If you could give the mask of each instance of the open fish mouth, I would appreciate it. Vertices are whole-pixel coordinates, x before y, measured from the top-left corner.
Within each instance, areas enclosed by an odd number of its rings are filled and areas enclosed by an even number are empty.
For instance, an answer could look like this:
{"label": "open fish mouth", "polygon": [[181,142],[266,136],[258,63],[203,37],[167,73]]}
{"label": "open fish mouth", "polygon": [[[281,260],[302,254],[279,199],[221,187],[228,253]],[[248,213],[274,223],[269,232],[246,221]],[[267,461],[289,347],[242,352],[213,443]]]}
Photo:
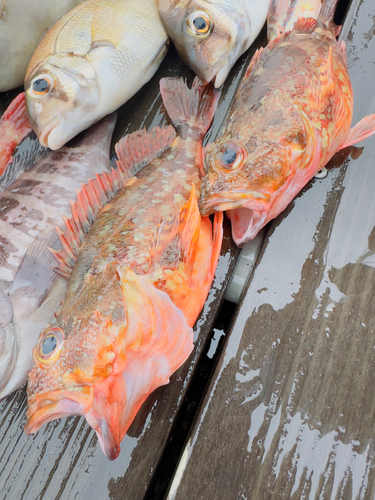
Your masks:
{"label": "open fish mouth", "polygon": [[263,211],[267,210],[269,196],[254,190],[247,190],[239,188],[240,189],[234,189],[230,191],[217,193],[213,195],[206,196],[202,195],[199,201],[199,207],[202,215],[207,216],[220,211],[227,211],[246,206],[248,209],[259,211]]}
{"label": "open fish mouth", "polygon": [[252,210],[245,207],[241,207],[227,212],[227,218],[231,221],[232,235],[233,239],[237,246],[242,247],[254,238],[266,223],[268,213],[263,211],[263,212]]}
{"label": "open fish mouth", "polygon": [[27,414],[27,421],[24,429],[27,434],[31,434],[35,433],[45,424],[54,420],[73,415],[84,415],[90,406],[93,396],[93,391],[90,391],[91,395],[83,394],[78,391],[73,393],[64,390],[54,394],[42,395],[36,398],[30,399],[28,403],[29,407]]}

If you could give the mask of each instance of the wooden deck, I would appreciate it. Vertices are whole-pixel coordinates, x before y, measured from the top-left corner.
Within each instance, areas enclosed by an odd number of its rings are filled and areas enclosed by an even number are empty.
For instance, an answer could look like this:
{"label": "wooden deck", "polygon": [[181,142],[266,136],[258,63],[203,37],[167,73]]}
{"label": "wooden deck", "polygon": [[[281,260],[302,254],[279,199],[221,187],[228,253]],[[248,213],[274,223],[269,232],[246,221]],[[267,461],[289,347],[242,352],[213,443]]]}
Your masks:
{"label": "wooden deck", "polygon": [[[50,423],[33,436],[23,434],[26,410],[25,390],[21,389],[0,403],[0,499],[100,499],[153,500],[164,498],[171,477],[168,499],[188,500],[339,499],[373,499],[375,494],[375,141],[374,136],[363,143],[363,148],[347,148],[332,160],[327,178],[311,182],[280,216],[267,227],[265,240],[250,279],[224,340],[216,351],[216,362],[208,387],[199,387],[209,376],[213,346],[225,327],[227,307],[223,309],[225,289],[240,251],[231,243],[228,225],[215,280],[204,309],[195,327],[196,343],[191,359],[172,377],[170,384],[157,390],[143,406],[122,443],[120,456],[112,463],[102,453],[95,434],[82,418],[73,417]],[[353,0],[340,37],[347,42],[348,62],[355,95],[354,123],[375,110],[375,3],[371,0]],[[162,76],[192,76],[172,50],[153,80],[122,108],[114,139],[144,126],[149,127],[166,123],[157,86]],[[265,31],[234,68],[223,91],[218,112],[206,141],[213,140],[219,131],[237,86],[255,49],[265,43]],[[204,396],[194,421],[188,429],[201,390]],[[188,438],[181,450],[180,443],[188,431]],[[180,462],[173,473],[174,465],[181,451]]]}

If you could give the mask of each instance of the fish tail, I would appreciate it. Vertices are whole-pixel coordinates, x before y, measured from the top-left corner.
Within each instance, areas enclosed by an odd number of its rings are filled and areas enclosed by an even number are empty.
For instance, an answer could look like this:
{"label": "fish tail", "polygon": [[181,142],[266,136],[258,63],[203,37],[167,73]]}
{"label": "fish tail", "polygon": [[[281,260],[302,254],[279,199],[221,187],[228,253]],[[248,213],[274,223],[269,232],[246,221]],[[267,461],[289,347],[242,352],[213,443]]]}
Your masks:
{"label": "fish tail", "polygon": [[333,20],[336,9],[338,2],[338,0],[325,0],[322,4],[321,10],[319,15],[319,19],[325,23],[325,24],[335,26],[333,22]]}
{"label": "fish tail", "polygon": [[17,130],[26,128],[28,132],[32,129],[28,119],[27,112],[25,94],[24,92],[21,92],[11,103],[4,113],[1,121],[5,121],[13,123]]}
{"label": "fish tail", "polygon": [[184,130],[189,129],[194,129],[194,132],[198,132],[199,137],[204,137],[212,121],[217,105],[220,93],[212,84],[204,85],[196,76],[191,89],[189,89],[183,79],[171,78],[163,78],[160,82],[160,89],[163,102],[169,116],[178,132],[182,135]]}

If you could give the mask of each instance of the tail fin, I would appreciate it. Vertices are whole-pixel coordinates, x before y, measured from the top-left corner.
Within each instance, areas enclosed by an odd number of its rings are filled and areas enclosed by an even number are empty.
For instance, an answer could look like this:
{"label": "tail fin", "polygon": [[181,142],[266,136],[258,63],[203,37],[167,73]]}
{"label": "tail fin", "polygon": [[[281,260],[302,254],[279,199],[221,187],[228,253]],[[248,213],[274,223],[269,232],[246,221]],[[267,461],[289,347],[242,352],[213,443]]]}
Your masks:
{"label": "tail fin", "polygon": [[160,88],[162,99],[169,116],[180,135],[184,138],[193,129],[195,133],[199,133],[197,138],[202,138],[207,131],[212,121],[217,105],[220,93],[212,84],[205,85],[196,77],[190,90],[182,79],[170,78],[163,78],[160,82]]}
{"label": "tail fin", "polygon": [[2,175],[6,170],[13,160],[11,157],[15,148],[20,142],[31,130],[31,126],[27,114],[25,97],[25,93],[22,92],[13,100],[3,115],[0,121],[0,175]]}
{"label": "tail fin", "polygon": [[325,0],[322,4],[321,10],[319,16],[319,20],[323,21],[323,22],[332,27],[337,25],[334,25],[333,20],[336,9],[338,2],[338,0]]}

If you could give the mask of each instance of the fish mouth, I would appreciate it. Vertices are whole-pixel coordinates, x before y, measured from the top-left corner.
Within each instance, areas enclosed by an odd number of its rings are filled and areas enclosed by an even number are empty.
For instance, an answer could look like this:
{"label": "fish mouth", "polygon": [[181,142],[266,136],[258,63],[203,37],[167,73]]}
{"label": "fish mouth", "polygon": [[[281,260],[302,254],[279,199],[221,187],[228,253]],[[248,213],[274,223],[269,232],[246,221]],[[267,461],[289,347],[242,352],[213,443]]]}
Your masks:
{"label": "fish mouth", "polygon": [[231,222],[232,238],[238,247],[243,247],[257,235],[260,230],[267,222],[267,212],[261,212],[249,209],[245,207],[241,207],[228,211],[226,215]]}
{"label": "fish mouth", "polygon": [[206,196],[202,195],[199,201],[199,207],[202,216],[207,216],[220,211],[228,211],[243,207],[246,205],[249,209],[262,212],[267,210],[269,196],[257,191],[238,188],[225,192],[221,192],[211,195]]}
{"label": "fish mouth", "polygon": [[53,394],[43,394],[29,400],[28,404],[27,419],[24,430],[28,434],[35,434],[44,424],[57,419],[73,415],[84,415],[90,406],[93,398],[93,391],[89,390],[89,395],[74,391],[74,394],[66,390]]}
{"label": "fish mouth", "polygon": [[[52,141],[52,146],[51,143],[51,134],[52,132],[52,137],[57,134],[53,134],[53,131],[58,127],[59,121],[58,119],[53,119],[44,127],[39,135],[39,141],[44,147],[52,149],[52,150],[57,149],[62,146],[58,145],[54,145],[55,141]],[[56,147],[51,147],[54,146]]]}

